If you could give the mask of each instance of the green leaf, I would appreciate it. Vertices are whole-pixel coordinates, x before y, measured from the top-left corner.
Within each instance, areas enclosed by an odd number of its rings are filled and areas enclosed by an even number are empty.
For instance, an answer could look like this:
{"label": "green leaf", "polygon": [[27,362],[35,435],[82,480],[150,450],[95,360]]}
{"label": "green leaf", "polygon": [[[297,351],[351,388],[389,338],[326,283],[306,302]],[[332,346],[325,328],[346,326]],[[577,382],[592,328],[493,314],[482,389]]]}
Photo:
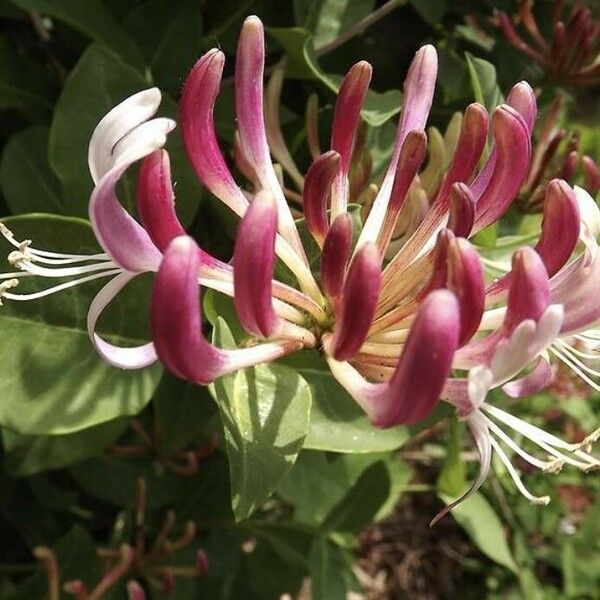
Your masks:
{"label": "green leaf", "polygon": [[116,439],[127,426],[127,419],[120,418],[67,435],[39,436],[22,435],[6,429],[2,430],[2,444],[5,452],[4,461],[8,473],[17,477],[28,476],[42,471],[63,468],[100,453],[105,447]]}
{"label": "green leaf", "polygon": [[[0,348],[0,382],[3,392],[0,402],[0,425],[24,434],[39,435],[55,435],[72,433],[119,417],[138,413],[150,399],[160,375],[160,367],[156,366],[134,371],[124,371],[108,365],[96,354],[87,335],[86,316],[89,305],[100,285],[95,282],[65,290],[39,300],[24,302],[6,301],[0,312],[0,326],[3,342]],[[89,224],[81,220],[45,215],[31,215],[3,220],[19,239],[33,238],[35,247],[46,250],[90,253],[99,251]],[[106,310],[99,324],[98,333],[112,343],[124,345],[138,345],[147,341],[146,311],[140,310],[149,296],[148,283],[143,276],[128,285]],[[21,280],[18,291],[32,291],[56,284],[56,280],[29,277]]]}
{"label": "green leaf", "polygon": [[141,68],[143,63],[140,51],[113,16],[101,0],[53,0],[11,0],[18,6],[27,11],[35,11],[62,21],[75,28],[95,42],[110,48],[132,64]]}
{"label": "green leaf", "polygon": [[[209,387],[218,404],[224,426],[226,447],[230,465],[233,510],[237,521],[245,519],[268,498],[284,475],[291,469],[302,446],[308,431],[311,405],[311,390],[299,374],[284,366],[272,364],[245,369],[220,378]],[[231,348],[235,343],[225,321],[219,318],[213,333],[213,342],[220,347]]]}
{"label": "green leaf", "polygon": [[[368,469],[376,463],[384,465],[386,472],[382,479],[388,483],[389,491],[384,505],[380,505],[379,509],[375,508],[378,517],[394,504],[410,477],[410,470],[406,464],[389,454],[378,453],[362,454],[342,454],[303,450],[293,468],[280,483],[276,492],[287,502],[294,506],[294,520],[313,526],[320,526],[335,507],[343,505],[345,497]],[[363,503],[370,505],[371,501],[363,499]]]}
{"label": "green leaf", "polygon": [[312,584],[311,591],[313,600],[346,600],[347,592],[357,586],[352,570],[352,564],[351,560],[342,549],[322,536],[312,542],[308,560],[310,577]]}
{"label": "green leaf", "polygon": [[[373,9],[375,4],[374,0],[320,0],[322,1],[312,3],[320,5],[317,18],[313,20],[313,27],[309,28],[314,32],[314,43],[316,47],[320,47],[332,41],[353,25],[368,15]],[[313,8],[312,13],[316,12]]]}
{"label": "green leaf", "polygon": [[217,411],[214,402],[207,389],[192,383],[181,380],[165,372],[160,382],[152,401],[155,414],[155,423],[159,435],[161,456],[169,456],[192,442],[208,441],[209,436],[212,432]]}
{"label": "green leaf", "polygon": [[354,485],[348,489],[346,494],[338,504],[329,513],[324,523],[324,528],[332,531],[357,532],[373,520],[378,511],[387,499],[391,490],[388,472],[383,461],[377,461],[364,471]]}
{"label": "green leaf", "polygon": [[[315,53],[312,35],[307,30],[300,28],[268,28],[268,32],[283,46],[287,54],[286,69],[286,75],[291,78],[300,79],[315,79],[319,81],[337,95],[342,78],[338,75],[328,74],[323,71],[318,63]],[[398,90],[391,90],[381,93],[370,90],[367,94],[364,106],[361,114],[364,120],[373,127],[378,127],[400,112],[402,95]]]}
{"label": "green leaf", "polygon": [[504,102],[504,97],[498,85],[495,66],[487,61],[476,57],[467,52],[465,54],[475,100],[484,105],[486,109],[490,112],[499,105]]}
{"label": "green leaf", "polygon": [[374,428],[362,410],[346,391],[334,379],[324,361],[316,352],[305,351],[288,356],[284,362],[295,369],[308,383],[312,390],[313,404],[310,417],[310,429],[304,445],[308,449],[323,450],[339,452],[362,453],[376,452],[396,449],[403,445],[409,437],[407,427],[401,426],[385,429]]}
{"label": "green leaf", "polygon": [[134,508],[137,481],[141,478],[145,480],[147,491],[147,505],[151,510],[167,505],[180,504],[184,502],[197,484],[194,478],[185,478],[168,471],[159,464],[146,459],[129,459],[106,456],[98,458],[93,458],[79,463],[68,470],[70,474],[86,492],[96,498],[119,508]]}
{"label": "green leaf", "polygon": [[0,35],[0,108],[4,109],[9,108],[15,109],[39,122],[47,116],[52,110],[51,88],[46,73],[34,64],[18,54],[15,48],[8,39]]}
{"label": "green leaf", "polygon": [[[120,102],[132,94],[150,87],[149,83],[135,70],[110,51],[98,45],[92,45],[84,54],[71,72],[56,106],[50,133],[49,160],[52,168],[60,180],[63,190],[65,212],[77,216],[87,216],[87,205],[93,185],[88,169],[87,158],[89,140],[94,129],[103,116]],[[178,214],[184,225],[188,224],[195,214],[201,194],[201,189],[187,161],[178,129],[171,133],[166,147],[170,151],[174,182],[178,182],[176,189]],[[134,209],[134,183],[131,176],[123,176],[120,187],[120,198],[125,207]],[[177,110],[174,102],[164,95],[160,114],[175,117]]]}
{"label": "green leaf", "polygon": [[34,126],[22,130],[12,136],[5,148],[0,165],[0,186],[6,202],[11,211],[16,214],[30,212],[62,212],[63,207],[60,189],[57,179],[49,167],[47,155],[48,137],[48,127]]}
{"label": "green leaf", "polygon": [[150,0],[136,8],[128,17],[124,24],[125,28],[137,42],[143,53],[154,79],[160,87],[175,96],[179,95],[184,80],[191,67],[202,51],[201,41],[203,32],[201,7],[197,0],[179,0],[176,4],[170,0]]}
{"label": "green leaf", "polygon": [[[451,513],[457,521],[469,535],[473,542],[482,552],[496,563],[505,567],[517,574],[518,569],[507,542],[505,532],[500,520],[490,504],[482,494],[476,493],[453,509]],[[440,493],[441,498],[447,505],[456,499]]]}

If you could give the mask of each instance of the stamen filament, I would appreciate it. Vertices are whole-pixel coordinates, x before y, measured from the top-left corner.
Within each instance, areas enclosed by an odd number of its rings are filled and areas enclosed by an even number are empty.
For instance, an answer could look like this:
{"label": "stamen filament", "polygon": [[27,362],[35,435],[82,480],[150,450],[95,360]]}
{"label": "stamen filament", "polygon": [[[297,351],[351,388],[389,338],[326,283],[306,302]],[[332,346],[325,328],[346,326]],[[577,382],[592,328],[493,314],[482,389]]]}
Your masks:
{"label": "stamen filament", "polygon": [[26,301],[38,299],[69,288],[100,278],[119,274],[123,271],[118,268],[96,273],[78,279],[74,279],[43,290],[38,292],[26,294],[22,294],[4,293],[3,296],[8,299],[18,301]]}

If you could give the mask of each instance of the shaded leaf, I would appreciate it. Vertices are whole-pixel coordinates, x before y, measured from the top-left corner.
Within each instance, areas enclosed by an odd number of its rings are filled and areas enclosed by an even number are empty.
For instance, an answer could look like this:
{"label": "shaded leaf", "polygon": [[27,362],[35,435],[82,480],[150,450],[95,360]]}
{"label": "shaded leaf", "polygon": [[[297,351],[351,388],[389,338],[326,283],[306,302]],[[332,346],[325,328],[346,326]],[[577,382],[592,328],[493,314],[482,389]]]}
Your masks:
{"label": "shaded leaf", "polygon": [[[268,28],[268,32],[283,46],[287,54],[286,65],[286,75],[291,78],[302,79],[317,79],[334,93],[337,94],[343,76],[324,73],[319,65],[314,51],[313,38],[309,32],[301,28]],[[363,119],[371,126],[378,127],[400,112],[402,95],[398,90],[391,90],[381,93],[370,90],[367,94],[362,112]]]}
{"label": "shaded leaf", "polygon": [[62,212],[63,207],[60,188],[57,179],[49,167],[47,155],[48,137],[48,127],[34,126],[20,131],[11,137],[4,150],[0,164],[0,186],[6,202],[11,211],[16,214],[30,212]]}
{"label": "shaded leaf", "polygon": [[116,20],[101,0],[53,0],[12,0],[16,5],[25,10],[38,12],[63,21],[87,36],[92,40],[109,48],[118,53],[122,57],[138,67],[142,66],[142,58],[138,48]]}
{"label": "shaded leaf", "polygon": [[311,589],[313,600],[345,600],[348,592],[357,585],[351,569],[352,565],[350,557],[338,546],[329,541],[324,537],[319,537],[312,543],[308,561],[312,585]]}
{"label": "shaded leaf", "polygon": [[13,108],[40,122],[52,111],[51,88],[46,73],[17,53],[14,47],[6,37],[0,35],[0,109]]}
{"label": "shaded leaf", "polygon": [[132,11],[123,26],[137,42],[143,53],[154,80],[163,89],[175,96],[180,93],[185,77],[202,51],[202,14],[197,0],[180,0],[175,4],[170,0],[151,0],[142,4]]}
{"label": "shaded leaf", "polygon": [[504,102],[504,97],[498,85],[495,66],[491,63],[483,59],[478,58],[467,52],[466,51],[465,55],[471,80],[471,84],[476,101],[484,105],[486,109],[490,112],[499,105]]}
{"label": "shaded leaf", "polygon": [[334,531],[350,531],[357,532],[372,521],[380,508],[388,498],[391,490],[389,477],[384,461],[377,461],[366,469],[359,478],[347,491],[344,497],[329,513],[324,523],[324,528]]}
{"label": "shaded leaf", "polygon": [[6,429],[2,430],[2,444],[5,451],[4,462],[8,473],[14,476],[26,476],[47,470],[62,468],[100,453],[106,446],[112,442],[123,432],[127,425],[127,419],[117,419],[67,435],[39,436],[22,435]]}

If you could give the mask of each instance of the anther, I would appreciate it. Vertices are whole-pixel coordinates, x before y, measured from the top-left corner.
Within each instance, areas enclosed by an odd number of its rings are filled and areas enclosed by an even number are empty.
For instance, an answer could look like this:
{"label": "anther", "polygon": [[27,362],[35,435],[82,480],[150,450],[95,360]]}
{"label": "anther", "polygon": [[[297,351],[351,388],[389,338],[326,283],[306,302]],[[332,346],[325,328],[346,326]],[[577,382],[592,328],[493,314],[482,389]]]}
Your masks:
{"label": "anther", "polygon": [[568,446],[568,450],[572,452],[583,449],[587,453],[591,452],[592,445],[600,439],[600,427],[590,434],[583,439],[582,441]]}
{"label": "anther", "polygon": [[559,474],[562,469],[566,461],[563,459],[557,458],[553,458],[555,459],[550,460],[547,464],[543,469],[543,471],[552,474]]}
{"label": "anther", "polygon": [[6,294],[7,290],[15,287],[19,284],[19,280],[15,278],[10,279],[0,282],[0,306],[3,306],[2,299]]}
{"label": "anther", "polygon": [[26,251],[19,250],[15,250],[10,253],[7,258],[8,262],[13,266],[20,269],[24,270],[23,262],[30,260],[30,257]]}

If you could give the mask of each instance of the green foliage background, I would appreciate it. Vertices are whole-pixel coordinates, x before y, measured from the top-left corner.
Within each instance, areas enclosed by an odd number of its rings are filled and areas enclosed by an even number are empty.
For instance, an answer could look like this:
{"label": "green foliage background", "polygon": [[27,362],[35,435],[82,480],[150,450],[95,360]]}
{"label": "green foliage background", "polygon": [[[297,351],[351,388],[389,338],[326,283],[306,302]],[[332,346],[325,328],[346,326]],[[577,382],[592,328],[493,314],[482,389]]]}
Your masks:
{"label": "green foliage background", "polygon": [[[85,328],[86,309],[97,288],[90,284],[30,305],[5,304],[0,312],[0,422],[2,445],[0,476],[0,598],[42,598],[46,595],[47,578],[30,554],[37,545],[50,546],[57,555],[62,582],[77,578],[94,587],[104,568],[96,547],[115,548],[132,538],[136,483],[143,477],[147,487],[147,536],[155,536],[168,509],[176,511],[179,531],[187,519],[197,523],[198,533],[191,545],[171,555],[169,565],[188,565],[199,547],[205,550],[212,564],[208,576],[178,580],[170,598],[225,598],[270,599],[297,593],[304,578],[311,577],[313,600],[337,600],[362,587],[353,568],[362,528],[389,515],[412,494],[428,495],[436,510],[417,517],[413,528],[421,530],[441,507],[464,490],[476,467],[461,425],[442,406],[422,427],[376,431],[346,393],[332,381],[320,356],[310,352],[220,379],[209,389],[197,388],[162,372],[159,367],[127,373],[109,367],[93,354]],[[309,94],[319,94],[322,135],[325,140],[340,76],[357,60],[366,59],[374,65],[373,87],[363,113],[376,172],[382,169],[391,151],[404,74],[415,51],[422,43],[435,43],[440,57],[440,73],[431,124],[443,128],[453,113],[475,99],[492,108],[511,85],[523,78],[542,85],[543,77],[487,23],[494,9],[514,10],[512,1],[401,0],[385,18],[336,48],[337,38],[384,3],[361,0],[0,0],[0,214],[18,237],[33,238],[38,248],[91,251],[96,245],[85,216],[92,183],[87,170],[87,144],[94,126],[109,109],[133,92],[156,84],[165,93],[161,112],[176,118],[180,88],[196,57],[216,44],[227,54],[226,78],[231,75],[237,35],[245,15],[258,14],[268,28],[268,65],[288,54],[281,112],[286,138],[300,167],[309,166],[303,115]],[[468,555],[457,561],[453,578],[457,598],[600,598],[600,487],[597,479],[567,471],[552,479],[533,473],[528,479],[533,490],[553,497],[548,509],[531,508],[514,490],[506,473],[498,465],[487,486],[445,519],[472,545]],[[183,221],[206,248],[227,260],[236,223],[194,179],[176,131],[169,141],[177,193],[177,209]],[[148,338],[144,307],[150,281],[141,281],[121,295],[100,322],[100,332],[110,340],[134,344]],[[558,402],[548,394],[524,401],[520,409],[532,419],[589,430],[597,426],[598,399]],[[585,151],[600,160],[598,90],[579,91],[569,106],[569,126],[580,130]],[[203,304],[216,341],[225,347],[241,340],[230,301],[208,292]],[[226,80],[214,115],[223,149],[229,152],[235,126],[231,82]],[[171,465],[209,446],[216,435],[220,441],[217,450],[200,459],[197,471],[184,476]],[[124,205],[133,208],[133,177],[127,177],[120,190]],[[554,87],[543,84],[540,102],[543,108],[553,98]],[[125,579],[104,597],[125,598]],[[486,36],[465,22],[465,14],[472,14],[486,31]],[[152,599],[166,596],[139,575]]]}

